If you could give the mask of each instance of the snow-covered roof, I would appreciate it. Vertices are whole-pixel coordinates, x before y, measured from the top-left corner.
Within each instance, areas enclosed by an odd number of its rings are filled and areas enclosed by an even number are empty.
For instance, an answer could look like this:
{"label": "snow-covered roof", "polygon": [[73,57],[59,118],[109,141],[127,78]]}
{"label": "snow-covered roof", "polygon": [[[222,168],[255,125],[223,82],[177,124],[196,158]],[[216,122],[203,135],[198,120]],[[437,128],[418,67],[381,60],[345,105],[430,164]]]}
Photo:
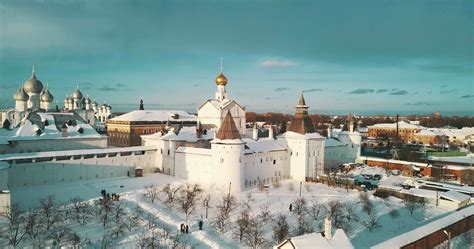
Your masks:
{"label": "snow-covered roof", "polygon": [[[401,129],[425,129],[425,127],[418,125],[408,123],[404,121],[400,121],[399,123],[398,121],[398,127]],[[381,124],[376,124],[372,126],[369,126],[369,128],[385,128],[396,129],[396,123],[379,123]]]}
{"label": "snow-covered roof", "polygon": [[52,151],[38,152],[24,153],[2,154],[0,156],[0,161],[12,160],[27,159],[41,158],[58,157],[68,156],[83,155],[97,154],[114,153],[124,152],[145,151],[156,151],[156,148],[151,146],[136,146],[132,147],[109,148],[99,149],[94,149],[74,150]]}
{"label": "snow-covered roof", "polygon": [[[101,135],[90,125],[78,118],[72,113],[34,113],[40,116],[42,124],[35,124],[27,118],[24,119],[19,127],[9,130],[1,128],[0,131],[0,144],[8,144],[8,141],[33,140],[56,139],[65,139],[88,138],[105,138],[105,136]],[[68,133],[66,137],[63,137],[61,127],[65,120],[70,120],[74,122],[74,125],[66,125]],[[42,132],[38,135],[37,133],[38,129]],[[43,124],[47,121],[47,125]]]}
{"label": "snow-covered roof", "polygon": [[394,164],[413,165],[419,167],[428,167],[431,165],[424,163],[414,162],[406,161],[391,159],[386,159],[374,157],[361,156],[360,159],[365,161],[366,160],[382,162],[394,163]]}
{"label": "snow-covered roof", "polygon": [[333,137],[329,138],[326,138],[325,143],[325,147],[331,147],[342,146],[346,146],[346,144],[342,142],[335,138],[331,138]]}
{"label": "snow-covered roof", "polygon": [[199,154],[197,155],[211,155],[211,151],[212,150],[203,148],[199,148],[189,147],[181,146],[175,151],[178,153]]}
{"label": "snow-covered roof", "polygon": [[[332,239],[328,239],[322,236],[322,234],[318,232],[307,234],[299,236],[293,237],[289,239],[290,243],[294,245],[295,248],[300,249],[326,248],[328,249],[332,248],[337,249],[349,249],[354,247],[345,233],[342,229],[337,229],[334,233]],[[285,241],[280,244],[281,246],[289,241]]]}
{"label": "snow-covered roof", "polygon": [[436,199],[437,197],[437,191],[422,189],[414,188],[412,188],[408,190],[404,189],[403,188],[400,192],[413,195],[414,196],[422,197],[427,198]]}
{"label": "snow-covered roof", "polygon": [[447,192],[442,192],[439,196],[450,200],[454,202],[459,203],[463,202],[467,200],[470,200],[470,196],[469,196],[465,194],[460,193],[456,191],[451,190]]}
{"label": "snow-covered roof", "polygon": [[198,110],[202,108],[206,103],[211,103],[215,108],[219,110],[224,108],[232,103],[234,103],[243,109],[246,109],[244,108],[234,100],[228,99],[224,99],[221,101],[220,101],[216,99],[208,99],[210,100],[206,100],[202,105],[198,107]]}
{"label": "snow-covered roof", "polygon": [[439,219],[435,218],[434,217],[434,221],[403,234],[400,235],[381,243],[372,247],[372,249],[385,249],[400,248],[411,243],[453,224],[460,220],[473,215],[474,213],[474,204],[467,207],[458,211],[452,213]]}
{"label": "snow-covered roof", "polygon": [[474,187],[466,186],[460,186],[446,183],[429,181],[420,179],[417,180],[417,182],[422,185],[427,185],[431,187],[437,187],[440,189],[449,190],[453,190],[459,192],[465,193],[474,194]]}
{"label": "snow-covered roof", "polygon": [[442,157],[428,156],[427,160],[438,161],[449,162],[456,163],[460,163],[469,164],[472,162],[474,162],[474,153],[473,155],[472,153],[465,156],[455,157]]}
{"label": "snow-covered roof", "polygon": [[248,138],[242,140],[247,144],[248,150],[246,150],[246,153],[255,153],[264,152],[277,151],[286,150],[286,148],[279,144],[277,140],[270,138],[262,138],[256,141],[252,139],[246,139]]}
{"label": "snow-covered roof", "polygon": [[[147,139],[147,138],[164,140],[171,141],[178,141],[195,142],[199,140],[197,137],[196,132],[196,126],[191,126],[193,127],[182,127],[176,135],[173,130],[173,129],[169,131],[169,132],[165,134],[161,134],[161,132],[154,133],[154,134],[147,135],[143,135],[140,137]],[[199,138],[205,140],[210,140],[214,138],[215,129],[211,129],[206,131],[206,134],[202,134],[202,138]]]}
{"label": "snow-covered roof", "polygon": [[174,121],[193,122],[197,122],[197,118],[196,115],[190,114],[188,112],[177,110],[136,110],[113,118],[108,120],[115,121],[132,121],[155,122],[161,122]]}
{"label": "snow-covered roof", "polygon": [[443,136],[444,134],[438,130],[431,130],[425,129],[415,134],[415,136]]}
{"label": "snow-covered roof", "polygon": [[303,135],[295,132],[289,131],[288,131],[283,134],[278,136],[284,138],[302,139],[324,139],[326,138],[320,135],[320,134],[315,132],[313,133],[307,133]]}

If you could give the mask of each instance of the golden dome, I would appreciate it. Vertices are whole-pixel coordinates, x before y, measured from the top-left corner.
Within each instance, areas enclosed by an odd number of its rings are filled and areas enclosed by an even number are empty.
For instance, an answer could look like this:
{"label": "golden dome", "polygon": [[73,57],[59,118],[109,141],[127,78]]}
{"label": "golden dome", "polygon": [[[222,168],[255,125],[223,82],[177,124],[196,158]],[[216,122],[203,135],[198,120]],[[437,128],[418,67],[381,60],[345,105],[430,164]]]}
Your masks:
{"label": "golden dome", "polygon": [[215,81],[217,85],[223,85],[225,86],[228,82],[228,81],[224,74],[222,72],[217,76]]}

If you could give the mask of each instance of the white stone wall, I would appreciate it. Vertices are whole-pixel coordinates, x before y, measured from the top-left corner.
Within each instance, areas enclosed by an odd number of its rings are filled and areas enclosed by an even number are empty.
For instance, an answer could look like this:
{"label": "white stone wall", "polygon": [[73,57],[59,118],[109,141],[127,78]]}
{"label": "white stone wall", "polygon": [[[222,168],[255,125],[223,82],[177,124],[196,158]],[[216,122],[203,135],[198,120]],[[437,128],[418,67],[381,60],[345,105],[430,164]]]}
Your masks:
{"label": "white stone wall", "polygon": [[212,158],[212,163],[214,166],[214,172],[215,172],[213,181],[216,185],[224,187],[228,187],[231,182],[231,192],[236,193],[241,192],[244,188],[244,170],[243,166],[244,156],[244,143],[238,144],[215,144],[211,144]]}
{"label": "white stone wall", "polygon": [[268,184],[278,179],[278,180],[285,179],[289,177],[287,169],[289,165],[289,155],[287,151],[276,151],[259,153],[249,154],[244,156],[244,188],[254,187],[260,182],[266,184]]}
{"label": "white stone wall", "polygon": [[[176,171],[176,176],[187,180],[193,183],[197,183],[201,185],[208,183],[212,183],[216,176],[215,173],[215,169],[212,158],[211,154],[200,154],[189,152],[178,152],[175,157]],[[198,149],[201,150],[209,150],[207,149]]]}
{"label": "white stone wall", "polygon": [[107,137],[104,137],[98,138],[77,138],[55,139],[47,140],[49,139],[43,139],[21,140],[12,141],[11,145],[0,144],[0,154],[21,153],[38,152],[47,151],[70,150],[86,149],[107,148]]}
{"label": "white stone wall", "polygon": [[155,156],[154,152],[147,151],[144,155],[113,156],[109,157],[74,159],[41,162],[17,163],[12,163],[12,167],[8,171],[8,183],[11,188],[21,187],[35,185],[52,184],[56,184],[64,182],[72,182],[129,176],[134,177],[135,171],[135,167],[142,167],[146,173],[154,172],[155,167],[154,162]]}
{"label": "white stone wall", "polygon": [[361,148],[361,142],[362,138],[360,133],[356,132],[348,133],[350,132],[342,132],[338,134],[338,136],[339,140],[344,143],[348,145],[346,155],[348,162],[354,162],[359,156],[360,158]]}
{"label": "white stone wall", "polygon": [[308,162],[306,174],[307,177],[311,177],[316,178],[321,175],[323,174],[324,164],[324,140],[318,140],[320,139],[316,140],[308,140],[307,162]]}
{"label": "white stone wall", "polygon": [[348,156],[348,145],[339,145],[335,146],[325,147],[324,154],[324,167],[326,171],[334,171],[334,169],[336,169],[338,165],[340,165],[344,163],[350,162],[350,160]]}

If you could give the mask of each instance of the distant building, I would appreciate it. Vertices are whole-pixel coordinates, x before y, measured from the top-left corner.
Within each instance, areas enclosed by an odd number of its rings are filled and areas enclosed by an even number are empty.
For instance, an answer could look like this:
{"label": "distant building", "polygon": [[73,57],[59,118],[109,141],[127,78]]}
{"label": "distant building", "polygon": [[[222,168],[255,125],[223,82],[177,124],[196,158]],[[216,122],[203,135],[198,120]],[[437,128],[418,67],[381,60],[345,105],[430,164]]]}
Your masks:
{"label": "distant building", "polygon": [[[368,127],[368,131],[366,136],[374,138],[387,137],[391,137],[396,138],[397,130],[397,123],[383,123],[381,124],[376,124]],[[399,137],[401,142],[407,143],[413,141],[415,134],[422,130],[427,128],[422,126],[408,123],[401,120],[398,124],[398,131]]]}
{"label": "distant building", "polygon": [[182,126],[182,127],[189,126],[196,126],[197,122],[197,117],[184,111],[172,110],[136,110],[107,120],[107,134],[109,138],[108,142],[110,146],[124,147],[133,146],[140,146],[142,143],[141,135],[145,135],[152,134],[163,131],[167,128]]}

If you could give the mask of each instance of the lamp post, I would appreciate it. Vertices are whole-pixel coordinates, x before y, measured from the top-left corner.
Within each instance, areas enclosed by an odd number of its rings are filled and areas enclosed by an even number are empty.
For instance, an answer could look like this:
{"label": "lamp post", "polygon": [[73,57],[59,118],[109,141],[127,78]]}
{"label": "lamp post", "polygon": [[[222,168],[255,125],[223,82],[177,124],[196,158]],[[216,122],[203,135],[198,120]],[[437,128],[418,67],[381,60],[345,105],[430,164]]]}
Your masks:
{"label": "lamp post", "polygon": [[446,231],[447,230],[443,230],[443,232],[447,235],[448,239],[448,249],[450,249],[450,243],[451,237],[451,233]]}

